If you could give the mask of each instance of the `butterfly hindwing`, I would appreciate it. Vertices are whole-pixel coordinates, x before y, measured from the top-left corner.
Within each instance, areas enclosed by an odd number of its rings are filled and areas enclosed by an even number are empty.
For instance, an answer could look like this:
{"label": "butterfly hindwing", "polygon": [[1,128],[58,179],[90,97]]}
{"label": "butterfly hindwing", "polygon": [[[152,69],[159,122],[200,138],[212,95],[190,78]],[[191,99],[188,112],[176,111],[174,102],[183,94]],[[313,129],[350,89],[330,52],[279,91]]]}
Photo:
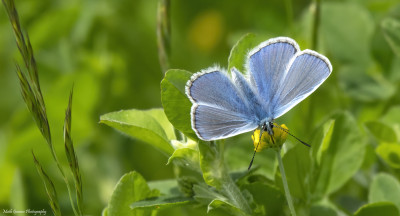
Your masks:
{"label": "butterfly hindwing", "polygon": [[192,106],[191,116],[192,114],[192,127],[200,138],[207,141],[212,140],[221,139],[231,137],[243,133],[254,130],[257,126],[257,124],[253,122],[248,120],[243,116],[238,113],[231,112],[223,109],[205,105],[198,105],[196,104]]}
{"label": "butterfly hindwing", "polygon": [[191,79],[186,86],[186,93],[193,104],[191,112],[192,126],[199,138],[206,140],[212,140],[225,138],[249,131],[255,129],[257,126],[255,119],[253,119],[254,115],[249,107],[249,103],[246,97],[244,97],[227,75],[217,68],[211,68],[193,75]]}

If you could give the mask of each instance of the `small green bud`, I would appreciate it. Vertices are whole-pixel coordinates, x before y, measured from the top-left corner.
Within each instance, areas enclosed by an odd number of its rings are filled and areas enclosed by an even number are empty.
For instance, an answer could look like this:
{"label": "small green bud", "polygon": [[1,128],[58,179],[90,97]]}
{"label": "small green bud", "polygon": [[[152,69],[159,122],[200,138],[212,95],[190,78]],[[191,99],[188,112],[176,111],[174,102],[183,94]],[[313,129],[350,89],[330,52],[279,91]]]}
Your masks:
{"label": "small green bud", "polygon": [[197,183],[196,179],[191,177],[183,176],[178,179],[178,186],[181,192],[187,197],[192,197],[194,196],[193,185]]}

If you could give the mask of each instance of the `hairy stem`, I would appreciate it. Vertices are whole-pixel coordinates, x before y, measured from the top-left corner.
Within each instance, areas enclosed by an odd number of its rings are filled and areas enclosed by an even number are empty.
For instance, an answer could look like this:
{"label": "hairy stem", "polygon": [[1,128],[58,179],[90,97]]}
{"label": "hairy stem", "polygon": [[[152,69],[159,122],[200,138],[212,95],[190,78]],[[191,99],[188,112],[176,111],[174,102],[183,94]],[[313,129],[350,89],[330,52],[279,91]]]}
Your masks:
{"label": "hairy stem", "polygon": [[229,198],[229,200],[233,202],[234,206],[237,206],[246,213],[244,214],[246,215],[253,213],[248,202],[238,187],[229,175],[225,180],[223,185],[222,186],[222,190],[225,195]]}

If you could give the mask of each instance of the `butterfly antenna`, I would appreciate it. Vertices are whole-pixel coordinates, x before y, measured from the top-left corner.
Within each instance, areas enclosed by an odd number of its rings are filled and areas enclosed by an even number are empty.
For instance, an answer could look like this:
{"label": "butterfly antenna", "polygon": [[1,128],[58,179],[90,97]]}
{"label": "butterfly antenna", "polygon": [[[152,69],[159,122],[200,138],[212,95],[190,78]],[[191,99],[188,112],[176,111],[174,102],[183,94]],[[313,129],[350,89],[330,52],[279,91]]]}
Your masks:
{"label": "butterfly antenna", "polygon": [[274,127],[276,127],[282,130],[288,134],[293,137],[304,145],[308,147],[310,147],[312,146],[303,141],[298,138],[292,134],[286,129],[282,127],[275,123],[274,122]]}
{"label": "butterfly antenna", "polygon": [[255,156],[256,152],[261,141],[261,138],[266,126],[265,124],[261,127],[260,134],[257,146],[256,147],[253,154],[252,159],[249,165],[248,170],[249,171],[253,163]]}

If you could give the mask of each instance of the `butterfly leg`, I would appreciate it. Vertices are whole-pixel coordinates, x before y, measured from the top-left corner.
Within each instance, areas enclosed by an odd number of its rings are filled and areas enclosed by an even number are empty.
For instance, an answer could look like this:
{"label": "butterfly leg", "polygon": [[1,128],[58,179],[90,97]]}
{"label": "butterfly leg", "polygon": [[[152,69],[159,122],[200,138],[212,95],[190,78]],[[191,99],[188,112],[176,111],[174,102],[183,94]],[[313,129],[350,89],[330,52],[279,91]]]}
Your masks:
{"label": "butterfly leg", "polygon": [[254,151],[252,159],[249,165],[248,169],[249,171],[253,163],[255,156],[256,153],[259,145],[260,144],[262,135],[265,130],[266,126],[266,124],[264,124],[261,126],[260,135],[258,141],[258,143]]}

